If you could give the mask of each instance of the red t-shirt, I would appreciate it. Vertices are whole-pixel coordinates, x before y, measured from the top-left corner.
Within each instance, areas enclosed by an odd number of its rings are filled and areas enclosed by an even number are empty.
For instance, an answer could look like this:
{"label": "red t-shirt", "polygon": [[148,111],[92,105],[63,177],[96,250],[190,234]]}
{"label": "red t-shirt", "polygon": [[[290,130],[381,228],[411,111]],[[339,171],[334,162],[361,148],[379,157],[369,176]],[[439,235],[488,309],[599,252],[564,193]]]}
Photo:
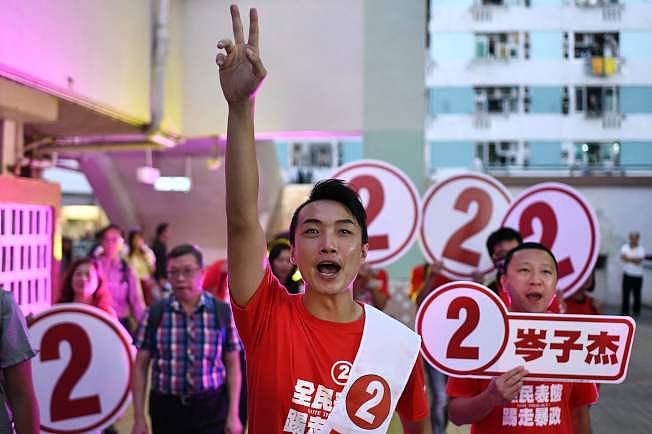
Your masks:
{"label": "red t-shirt", "polygon": [[373,277],[362,278],[359,274],[354,281],[353,290],[354,297],[357,301],[374,306],[374,300],[372,290],[368,286],[369,280],[373,278],[379,286],[378,290],[387,297],[391,299],[391,295],[389,291],[388,280],[388,275],[386,271],[382,269],[375,269]]}
{"label": "red t-shirt", "polygon": [[[361,340],[365,317],[349,323],[336,323],[317,319],[306,310],[303,303],[304,294],[290,295],[272,273],[268,265],[263,279],[255,294],[244,308],[232,301],[233,312],[238,331],[244,344],[247,362],[248,430],[250,434],[286,433],[316,433],[330,413],[336,394],[342,390]],[[422,363],[419,356],[398,404],[397,410],[401,416],[413,421],[425,419],[429,413],[424,383]]]}
{"label": "red t-shirt", "polygon": [[[496,407],[482,420],[471,425],[471,433],[555,433],[572,434],[571,410],[576,407],[591,404],[597,401],[598,395],[597,389],[593,383],[548,382],[525,381],[517,397],[509,404]],[[449,377],[446,392],[449,397],[473,397],[484,391],[489,384],[489,380],[472,379]]]}
{"label": "red t-shirt", "polygon": [[228,297],[228,283],[227,274],[224,270],[225,259],[219,259],[206,268],[202,285],[202,289],[210,293],[220,300],[225,301]]}
{"label": "red t-shirt", "polygon": [[585,295],[583,301],[577,301],[572,297],[565,299],[566,313],[571,314],[577,314],[596,315],[601,314],[599,310],[596,306],[592,297]]}
{"label": "red t-shirt", "polygon": [[[424,288],[426,281],[430,276],[432,272],[431,267],[427,264],[420,264],[411,269],[410,282],[408,290],[408,295],[412,300],[416,302],[417,297]],[[437,274],[434,279],[433,286],[435,288],[453,281],[451,280],[441,274]]]}

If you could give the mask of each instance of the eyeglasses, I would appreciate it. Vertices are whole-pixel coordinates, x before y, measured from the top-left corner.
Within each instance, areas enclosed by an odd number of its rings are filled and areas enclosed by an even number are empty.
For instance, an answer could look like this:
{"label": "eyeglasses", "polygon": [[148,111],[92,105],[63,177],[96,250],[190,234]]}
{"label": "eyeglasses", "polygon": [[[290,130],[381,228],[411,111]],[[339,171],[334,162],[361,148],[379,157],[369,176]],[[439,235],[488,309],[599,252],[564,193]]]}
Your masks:
{"label": "eyeglasses", "polygon": [[121,237],[115,237],[105,236],[102,240],[103,242],[112,243],[123,243],[124,241],[125,240]]}
{"label": "eyeglasses", "polygon": [[170,278],[177,278],[182,276],[187,279],[193,277],[196,272],[201,269],[198,267],[194,267],[196,268],[173,269],[171,269],[167,270],[167,273]]}

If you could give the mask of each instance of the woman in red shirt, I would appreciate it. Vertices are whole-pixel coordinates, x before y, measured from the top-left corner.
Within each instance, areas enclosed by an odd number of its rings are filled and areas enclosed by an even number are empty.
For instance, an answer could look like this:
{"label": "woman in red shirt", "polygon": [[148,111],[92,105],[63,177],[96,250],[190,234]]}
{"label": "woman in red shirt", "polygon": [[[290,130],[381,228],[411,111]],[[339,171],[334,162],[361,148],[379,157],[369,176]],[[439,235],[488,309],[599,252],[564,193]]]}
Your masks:
{"label": "woman in red shirt", "polygon": [[112,298],[110,293],[104,285],[103,279],[99,270],[93,261],[87,258],[76,260],[71,266],[64,278],[61,289],[61,295],[57,303],[81,303],[91,305],[105,311],[117,319],[118,316],[112,306]]}

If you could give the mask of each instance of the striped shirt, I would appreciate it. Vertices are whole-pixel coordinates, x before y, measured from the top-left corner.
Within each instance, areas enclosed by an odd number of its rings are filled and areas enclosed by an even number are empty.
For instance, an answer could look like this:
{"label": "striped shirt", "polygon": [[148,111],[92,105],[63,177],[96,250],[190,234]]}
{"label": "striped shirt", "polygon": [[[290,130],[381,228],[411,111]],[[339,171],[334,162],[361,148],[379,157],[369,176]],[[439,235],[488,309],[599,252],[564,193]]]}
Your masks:
{"label": "striped shirt", "polygon": [[223,352],[240,351],[241,345],[229,305],[204,292],[201,296],[197,306],[191,315],[187,315],[173,293],[165,300],[159,327],[155,329],[148,324],[149,310],[145,314],[139,325],[134,342],[137,348],[150,351],[152,363],[151,385],[152,389],[161,393],[180,396],[218,389],[224,383],[226,370],[222,360]]}

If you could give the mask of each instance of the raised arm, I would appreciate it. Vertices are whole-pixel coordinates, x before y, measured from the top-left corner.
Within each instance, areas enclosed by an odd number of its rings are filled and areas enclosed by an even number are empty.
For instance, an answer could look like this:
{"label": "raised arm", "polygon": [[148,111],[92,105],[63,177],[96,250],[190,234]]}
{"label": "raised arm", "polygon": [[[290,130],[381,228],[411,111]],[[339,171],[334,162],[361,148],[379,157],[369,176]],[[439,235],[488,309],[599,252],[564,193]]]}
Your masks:
{"label": "raised arm", "polygon": [[257,208],[259,183],[254,134],[254,108],[256,91],[267,73],[259,57],[258,28],[258,18],[256,9],[250,9],[249,41],[245,43],[243,28],[238,8],[233,4],[230,9],[233,26],[234,40],[220,40],[217,47],[225,51],[217,55],[221,87],[229,108],[227,132],[227,143],[225,168],[226,180],[227,246],[229,277],[229,287],[231,295],[238,305],[245,306],[254,293],[263,278],[266,249],[264,233],[259,221]]}

